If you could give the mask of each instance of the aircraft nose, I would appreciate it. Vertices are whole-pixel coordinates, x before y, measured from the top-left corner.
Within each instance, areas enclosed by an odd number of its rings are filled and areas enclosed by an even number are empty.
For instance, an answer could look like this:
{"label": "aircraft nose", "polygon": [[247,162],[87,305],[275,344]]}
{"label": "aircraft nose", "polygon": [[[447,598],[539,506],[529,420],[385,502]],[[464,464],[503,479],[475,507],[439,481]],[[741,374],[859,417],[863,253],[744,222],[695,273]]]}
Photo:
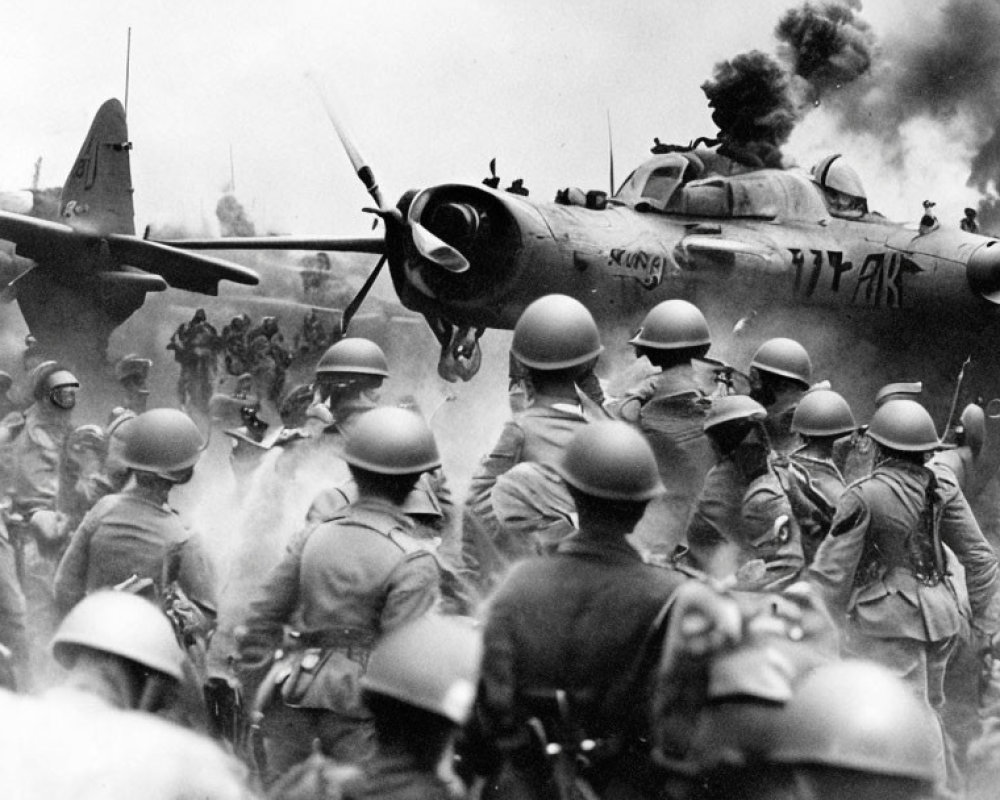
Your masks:
{"label": "aircraft nose", "polygon": [[991,240],[976,250],[970,258],[967,267],[967,275],[969,283],[973,290],[990,302],[1000,305],[1000,241]]}

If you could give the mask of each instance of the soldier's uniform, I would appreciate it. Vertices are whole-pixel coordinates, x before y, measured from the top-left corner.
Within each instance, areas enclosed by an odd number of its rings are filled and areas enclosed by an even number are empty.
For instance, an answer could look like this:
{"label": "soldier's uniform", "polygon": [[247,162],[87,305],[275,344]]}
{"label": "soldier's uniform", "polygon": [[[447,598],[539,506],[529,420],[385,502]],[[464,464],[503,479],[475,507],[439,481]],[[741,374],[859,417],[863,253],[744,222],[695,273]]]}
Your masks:
{"label": "soldier's uniform", "polygon": [[168,560],[175,559],[178,566],[177,581],[190,598],[202,608],[214,612],[216,608],[216,584],[214,570],[199,536],[188,530],[171,506],[154,502],[140,486],[133,486],[120,493],[105,497],[87,514],[74,534],[56,573],[55,589],[58,605],[64,611],[69,610],[87,594],[103,587],[112,587],[132,577],[149,578],[161,589]]}
{"label": "soldier's uniform", "polygon": [[438,601],[439,571],[435,558],[412,537],[414,524],[397,506],[376,498],[362,498],[333,519],[295,535],[280,563],[272,571],[251,604],[240,643],[241,660],[249,666],[281,645],[284,624],[294,624],[299,631],[298,647],[289,660],[277,663],[263,685],[274,685],[277,695],[264,710],[268,771],[277,774],[310,755],[313,739],[318,738],[325,754],[338,760],[353,761],[369,753],[371,745],[371,719],[359,695],[358,680],[364,673],[371,648],[380,634],[424,613]]}
{"label": "soldier's uniform", "polygon": [[[552,556],[519,562],[493,595],[485,628],[479,717],[487,740],[498,743],[512,773],[500,773],[495,787],[502,798],[521,780],[537,789],[545,784],[545,761],[525,724],[530,717],[542,718],[555,728],[573,727],[581,737],[600,743],[594,770],[588,775],[599,795],[629,796],[649,788],[644,749],[648,737],[649,665],[643,661],[658,652],[659,640],[650,634],[658,614],[683,580],[679,573],[645,564],[637,551],[624,541],[591,537],[584,531],[562,542]],[[572,720],[559,720],[559,691],[563,691],[572,710]]]}
{"label": "soldier's uniform", "polygon": [[[506,423],[497,442],[488,455],[483,458],[471,481],[466,506],[467,512],[463,532],[462,554],[465,567],[488,585],[492,576],[502,571],[510,560],[524,554],[522,548],[506,549],[500,537],[500,526],[492,507],[492,491],[497,479],[519,463],[528,462],[551,464],[556,461],[575,432],[588,423],[582,406],[573,404],[562,398],[536,394],[531,405]],[[470,512],[474,519],[468,520]]]}
{"label": "soldier's uniform", "polygon": [[934,470],[897,458],[881,462],[870,477],[851,484],[841,498],[829,537],[820,546],[808,575],[823,592],[831,609],[846,624],[848,652],[883,663],[906,680],[915,692],[939,712],[944,702],[943,683],[947,661],[966,624],[952,575],[948,574],[942,544],[949,546],[963,566],[974,623],[989,636],[1000,628],[1000,570],[996,556],[984,538],[951,472],[945,469]]}
{"label": "soldier's uniform", "polygon": [[618,417],[638,427],[653,447],[666,493],[650,502],[645,516],[633,534],[633,542],[645,550],[669,554],[680,544],[697,498],[707,474],[716,460],[703,426],[711,400],[696,381],[693,369],[689,364],[670,368],[648,379],[628,393],[616,412]]}
{"label": "soldier's uniform", "polygon": [[805,452],[806,447],[793,450],[786,459],[777,459],[775,466],[799,526],[804,559],[807,565],[812,562],[817,548],[828,533],[838,501],[847,486],[833,459],[816,457]]}
{"label": "soldier's uniform", "polygon": [[[805,563],[799,531],[788,498],[773,466],[751,481],[746,480],[740,466],[728,455],[709,471],[687,530],[688,546],[693,562],[701,569],[719,576],[737,573],[742,588],[776,590],[793,581]],[[740,568],[752,561],[763,561],[764,574],[740,574]]]}

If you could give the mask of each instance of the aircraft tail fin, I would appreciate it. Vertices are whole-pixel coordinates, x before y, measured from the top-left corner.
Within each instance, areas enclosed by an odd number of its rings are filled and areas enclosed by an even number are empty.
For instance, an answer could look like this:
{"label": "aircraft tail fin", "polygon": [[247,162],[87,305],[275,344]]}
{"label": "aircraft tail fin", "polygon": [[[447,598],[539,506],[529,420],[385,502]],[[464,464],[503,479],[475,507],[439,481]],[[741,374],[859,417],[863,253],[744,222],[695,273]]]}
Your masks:
{"label": "aircraft tail fin", "polygon": [[129,141],[124,107],[117,99],[109,99],[99,109],[63,188],[60,203],[60,220],[78,232],[102,235],[114,233],[123,234],[135,234],[129,151],[132,145]]}

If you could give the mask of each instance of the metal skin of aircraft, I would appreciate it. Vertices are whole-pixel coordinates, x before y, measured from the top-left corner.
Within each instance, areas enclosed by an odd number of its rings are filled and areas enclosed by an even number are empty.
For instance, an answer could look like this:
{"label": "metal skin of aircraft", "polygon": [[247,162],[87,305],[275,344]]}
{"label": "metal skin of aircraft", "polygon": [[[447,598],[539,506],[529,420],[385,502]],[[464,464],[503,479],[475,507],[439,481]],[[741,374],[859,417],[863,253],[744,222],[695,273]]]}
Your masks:
{"label": "metal skin of aircraft", "polygon": [[[373,209],[385,222],[385,237],[357,238],[306,237],[172,241],[173,246],[199,249],[308,248],[384,254],[402,305],[423,314],[442,346],[439,373],[450,380],[471,378],[479,366],[478,338],[486,328],[512,328],[524,307],[539,296],[556,292],[579,298],[599,320],[607,348],[621,350],[645,313],[661,300],[680,296],[700,306],[713,329],[713,354],[741,367],[761,342],[775,335],[799,339],[812,354],[817,373],[849,398],[862,419],[871,411],[876,390],[888,381],[924,380],[924,401],[939,420],[953,403],[959,369],[969,355],[972,363],[962,387],[962,398],[993,397],[1000,382],[995,355],[1000,342],[1000,241],[937,223],[927,226],[895,223],[865,208],[843,212],[812,176],[803,170],[747,169],[709,149],[672,148],[640,165],[610,199],[577,190],[561,193],[563,202],[540,202],[480,185],[448,183],[404,194],[396,207]],[[363,165],[358,173],[371,191],[375,180]]]}
{"label": "metal skin of aircraft", "polygon": [[109,99],[99,109],[61,192],[58,223],[27,215],[32,192],[4,193],[4,210],[0,212],[0,238],[14,245],[0,254],[0,283],[6,300],[16,299],[30,331],[44,351],[60,354],[70,351],[71,362],[103,361],[110,333],[142,306],[148,292],[162,292],[169,287],[214,296],[222,279],[252,286],[260,280],[253,270],[135,236],[128,135],[124,108],[117,99]]}

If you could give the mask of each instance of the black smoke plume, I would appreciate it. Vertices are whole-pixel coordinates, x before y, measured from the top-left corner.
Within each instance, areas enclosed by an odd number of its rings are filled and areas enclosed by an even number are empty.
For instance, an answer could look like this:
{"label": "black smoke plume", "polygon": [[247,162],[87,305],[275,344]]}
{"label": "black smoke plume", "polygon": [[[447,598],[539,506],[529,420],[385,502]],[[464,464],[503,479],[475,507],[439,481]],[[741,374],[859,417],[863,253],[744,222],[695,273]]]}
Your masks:
{"label": "black smoke plume", "polygon": [[782,167],[781,147],[787,140],[799,117],[792,96],[787,72],[774,58],[760,51],[755,50],[716,64],[712,78],[701,86],[713,110],[712,119],[719,129],[720,153],[750,167]]}
{"label": "black smoke plume", "polygon": [[828,2],[817,5],[806,3],[801,7],[787,11],[779,21],[774,33],[780,42],[778,52],[793,74],[802,80],[807,100],[818,104],[824,95],[853,82],[869,72],[872,65],[875,37],[869,25],[858,16],[861,6],[860,2],[842,3]]}

